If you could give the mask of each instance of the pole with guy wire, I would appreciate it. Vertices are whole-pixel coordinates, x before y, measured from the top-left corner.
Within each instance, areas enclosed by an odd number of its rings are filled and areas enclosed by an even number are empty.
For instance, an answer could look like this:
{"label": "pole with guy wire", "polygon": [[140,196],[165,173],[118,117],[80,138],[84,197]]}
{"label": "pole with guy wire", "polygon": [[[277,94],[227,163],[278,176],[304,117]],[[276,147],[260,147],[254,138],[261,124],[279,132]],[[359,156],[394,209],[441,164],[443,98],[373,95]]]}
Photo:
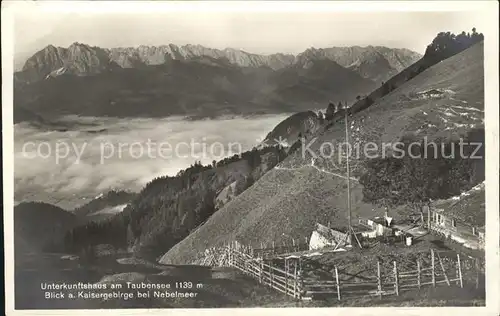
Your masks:
{"label": "pole with guy wire", "polygon": [[[350,148],[348,148],[348,151],[346,156],[347,180],[347,197],[348,219],[348,231],[346,237],[346,239],[350,236],[355,238],[360,248],[362,248],[361,244],[356,235],[353,228],[352,229],[351,210],[351,197],[350,174],[350,167],[349,160],[350,152]],[[348,109],[346,105],[345,112],[345,126],[346,140],[346,144],[349,144],[349,130],[348,113]]]}

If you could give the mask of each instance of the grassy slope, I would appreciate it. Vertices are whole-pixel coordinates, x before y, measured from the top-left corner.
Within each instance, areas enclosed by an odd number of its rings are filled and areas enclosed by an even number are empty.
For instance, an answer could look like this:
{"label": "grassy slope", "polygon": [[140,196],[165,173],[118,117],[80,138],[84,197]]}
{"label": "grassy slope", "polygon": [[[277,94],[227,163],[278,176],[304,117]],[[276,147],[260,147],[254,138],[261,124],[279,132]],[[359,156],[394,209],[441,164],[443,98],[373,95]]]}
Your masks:
{"label": "grassy slope", "polygon": [[[274,241],[280,243],[291,238],[302,238],[309,237],[316,222],[325,223],[329,221],[336,227],[345,226],[347,220],[345,215],[346,199],[345,180],[320,172],[307,166],[311,161],[310,157],[303,158],[300,150],[280,164],[285,167],[301,168],[295,171],[279,170],[275,169],[267,174],[246,191],[212,216],[202,227],[175,246],[162,257],[161,263],[189,263],[204,249],[235,239],[257,246],[262,242]],[[368,141],[396,141],[405,133],[419,131],[419,135],[434,137],[443,136],[452,137],[467,131],[471,126],[456,127],[451,123],[466,121],[482,127],[481,111],[460,111],[470,116],[443,116],[449,120],[446,124],[442,119],[442,112],[451,106],[464,106],[484,109],[483,76],[483,43],[479,44],[428,69],[375,103],[367,109],[353,115],[351,142],[362,144]],[[311,148],[318,151],[319,145],[326,141],[335,143],[344,141],[344,124],[335,124],[317,133],[318,139]],[[408,100],[411,93],[421,92],[432,88],[450,89],[456,93],[451,98],[420,100]],[[353,217],[371,215],[373,206],[362,202],[361,187],[354,185],[352,201]],[[335,167],[330,160],[316,161],[319,167],[341,173],[346,169],[341,165]],[[359,161],[353,161],[354,176],[359,175],[361,165]],[[475,121],[471,116],[480,117]]]}

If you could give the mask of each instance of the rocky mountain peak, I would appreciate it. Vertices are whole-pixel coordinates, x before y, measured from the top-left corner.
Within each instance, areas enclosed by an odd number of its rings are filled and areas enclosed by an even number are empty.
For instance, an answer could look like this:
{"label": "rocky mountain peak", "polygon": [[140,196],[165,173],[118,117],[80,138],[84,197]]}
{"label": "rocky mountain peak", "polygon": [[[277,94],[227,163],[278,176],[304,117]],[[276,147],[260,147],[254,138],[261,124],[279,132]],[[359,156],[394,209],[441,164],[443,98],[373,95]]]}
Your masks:
{"label": "rocky mountain peak", "polygon": [[[336,63],[343,67],[357,71],[365,78],[377,81],[382,80],[407,67],[421,57],[419,54],[405,49],[394,49],[370,46],[365,47],[355,46],[351,47],[309,48],[296,56],[289,54],[278,53],[269,55],[260,55],[233,48],[218,49],[208,48],[198,44],[189,44],[182,46],[171,44],[156,46],[121,47],[108,49],[90,46],[84,43],[74,42],[67,49],[50,45],[35,54],[27,60],[23,68],[24,74],[18,78],[28,78],[29,82],[40,80],[62,67],[68,68],[68,73],[79,75],[93,74],[103,72],[111,67],[134,68],[149,65],[157,65],[167,63],[171,60],[192,60],[204,56],[216,59],[225,59],[235,66],[258,68],[263,66],[276,70],[291,66],[295,66],[308,68],[312,65],[310,61],[327,59]],[[377,71],[375,78],[372,70],[367,70],[357,66],[364,64],[377,64],[375,67]]]}
{"label": "rocky mountain peak", "polygon": [[[393,49],[385,47],[371,45],[364,47],[359,46],[343,47],[318,48],[311,47],[296,57],[296,64],[301,65],[306,65],[310,59],[328,59],[334,61],[342,66],[356,71],[361,75],[366,78],[379,82],[388,78],[412,64],[422,57],[420,54],[404,49]],[[377,68],[370,70],[365,69],[367,65],[373,65],[369,68]]]}

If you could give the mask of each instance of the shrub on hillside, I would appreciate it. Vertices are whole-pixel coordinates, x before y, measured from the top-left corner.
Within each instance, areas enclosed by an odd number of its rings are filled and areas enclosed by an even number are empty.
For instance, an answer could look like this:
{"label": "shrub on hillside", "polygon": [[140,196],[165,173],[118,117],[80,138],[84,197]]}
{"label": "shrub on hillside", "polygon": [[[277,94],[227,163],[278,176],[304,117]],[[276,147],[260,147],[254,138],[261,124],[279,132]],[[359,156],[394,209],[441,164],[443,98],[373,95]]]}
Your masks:
{"label": "shrub on hillside", "polygon": [[[360,178],[360,182],[363,186],[363,197],[364,201],[387,207],[402,205],[409,205],[419,211],[433,199],[444,199],[459,194],[464,190],[468,189],[484,179],[484,156],[484,144],[480,152],[475,152],[476,145],[465,145],[462,150],[459,143],[444,142],[437,144],[437,152],[432,144],[425,146],[423,141],[417,146],[409,146],[416,141],[411,138],[403,138],[402,154],[367,160],[365,164],[366,171]],[[482,138],[484,143],[484,130],[475,130],[470,132],[465,143],[477,142]],[[471,159],[472,154],[483,157],[482,159]],[[459,154],[463,149],[463,155]]]}
{"label": "shrub on hillside", "polygon": [[463,32],[457,35],[450,32],[439,32],[430,45],[428,45],[425,53],[424,58],[439,60],[442,60],[454,55],[485,39],[482,33],[477,33],[475,28],[473,28],[471,33],[467,33]]}

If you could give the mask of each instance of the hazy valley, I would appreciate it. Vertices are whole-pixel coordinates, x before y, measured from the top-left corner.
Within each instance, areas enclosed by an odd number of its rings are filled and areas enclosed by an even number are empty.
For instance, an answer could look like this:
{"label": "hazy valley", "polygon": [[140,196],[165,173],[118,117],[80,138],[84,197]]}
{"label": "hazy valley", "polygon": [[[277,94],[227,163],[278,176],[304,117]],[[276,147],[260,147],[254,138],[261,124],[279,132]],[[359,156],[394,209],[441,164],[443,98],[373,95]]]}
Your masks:
{"label": "hazy valley", "polygon": [[[212,120],[186,120],[181,117],[175,117],[160,119],[131,119],[84,117],[68,117],[56,125],[56,130],[26,123],[15,124],[15,201],[43,201],[70,209],[83,204],[97,196],[110,190],[128,190],[136,192],[155,177],[167,175],[174,176],[181,170],[186,168],[198,161],[205,165],[229,156],[252,149],[262,141],[270,130],[288,115],[285,114],[263,116],[224,118]],[[215,144],[212,150],[203,150]]]}

